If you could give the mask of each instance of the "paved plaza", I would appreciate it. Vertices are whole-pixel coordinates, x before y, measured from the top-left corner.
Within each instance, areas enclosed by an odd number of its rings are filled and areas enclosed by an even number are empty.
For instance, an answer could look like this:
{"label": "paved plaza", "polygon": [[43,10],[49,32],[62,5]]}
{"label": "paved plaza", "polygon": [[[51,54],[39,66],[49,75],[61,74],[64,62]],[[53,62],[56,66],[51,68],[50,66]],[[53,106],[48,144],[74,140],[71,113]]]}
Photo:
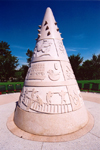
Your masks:
{"label": "paved plaza", "polygon": [[92,115],[94,118],[94,126],[91,131],[86,134],[80,138],[79,138],[75,140],[64,142],[51,143],[49,142],[42,142],[32,141],[20,138],[11,133],[8,129],[6,125],[8,118],[14,111],[16,103],[20,94],[21,93],[19,93],[0,95],[0,150],[99,150],[100,148],[100,94],[84,93],[83,91],[82,94],[84,101],[85,105],[88,110]]}

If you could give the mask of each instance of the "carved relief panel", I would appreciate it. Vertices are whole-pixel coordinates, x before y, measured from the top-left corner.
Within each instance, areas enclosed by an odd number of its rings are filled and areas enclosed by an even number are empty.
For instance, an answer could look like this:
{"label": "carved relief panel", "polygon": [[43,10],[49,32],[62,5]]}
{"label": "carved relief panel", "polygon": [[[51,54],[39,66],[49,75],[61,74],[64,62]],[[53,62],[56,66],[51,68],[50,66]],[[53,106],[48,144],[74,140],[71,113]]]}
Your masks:
{"label": "carved relief panel", "polygon": [[28,70],[27,76],[26,79],[40,80],[44,80],[45,78],[45,64],[43,63],[31,63],[31,66]]}
{"label": "carved relief panel", "polygon": [[26,78],[26,80],[43,80],[44,82],[46,81],[50,82],[51,81],[64,81],[64,79],[60,63],[59,61],[43,61],[41,62],[31,63],[30,69],[29,67]]}
{"label": "carved relief panel", "polygon": [[65,79],[65,80],[74,79],[75,79],[75,77],[71,66],[69,62],[67,62],[61,61],[61,63],[64,75]]}
{"label": "carved relief panel", "polygon": [[47,71],[49,79],[53,81],[56,81],[60,79],[61,74],[61,70],[59,64],[54,62],[53,65],[52,69],[49,63],[50,69]]}
{"label": "carved relief panel", "polygon": [[57,54],[53,39],[46,39],[38,41],[34,50],[32,58],[32,62],[34,62],[36,60],[43,60],[44,59],[45,61],[45,58],[48,59],[46,58],[50,59],[57,58]]}
{"label": "carved relief panel", "polygon": [[21,100],[20,104],[21,108],[22,108],[27,111],[36,111],[44,113],[44,112],[47,113],[66,113],[70,111],[72,111],[72,107],[71,104],[66,87],[65,86],[63,87],[47,87],[49,88],[43,87],[45,88],[37,87],[25,87],[23,93],[20,98],[21,98]]}
{"label": "carved relief panel", "polygon": [[83,102],[80,91],[79,90],[78,85],[69,85],[71,86],[67,86],[68,90],[69,97],[71,102],[73,111],[79,109],[83,104]]}
{"label": "carved relief panel", "polygon": [[67,60],[65,61],[69,62],[69,60],[64,46],[62,41],[58,40],[55,40],[55,43],[58,55],[59,59],[63,60]]}

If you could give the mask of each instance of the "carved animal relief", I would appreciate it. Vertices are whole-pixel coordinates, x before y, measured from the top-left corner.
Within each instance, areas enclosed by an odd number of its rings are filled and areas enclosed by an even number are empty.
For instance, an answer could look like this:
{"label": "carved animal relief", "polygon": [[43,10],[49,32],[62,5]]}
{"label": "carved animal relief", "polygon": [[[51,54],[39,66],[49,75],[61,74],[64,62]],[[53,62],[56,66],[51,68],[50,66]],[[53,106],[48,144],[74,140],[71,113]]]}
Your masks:
{"label": "carved animal relief", "polygon": [[[48,113],[67,113],[65,112],[69,111],[69,105],[72,106],[69,104],[67,104],[66,101],[67,100],[65,96],[66,96],[67,92],[64,92],[62,89],[61,92],[53,92],[49,91],[45,94],[45,98],[44,101],[46,98],[46,101],[44,102],[39,93],[39,91],[34,88],[31,90],[29,90],[26,88],[23,95],[22,96],[22,104],[26,106],[26,111],[30,111],[30,110]],[[54,103],[55,99],[53,97],[55,94],[59,96],[60,96],[60,103]],[[70,110],[71,112],[71,109]]]}
{"label": "carved animal relief", "polygon": [[58,94],[61,96],[61,103],[62,105],[64,101],[66,104],[66,99],[65,98],[66,92],[62,91]]}
{"label": "carved animal relief", "polygon": [[60,72],[56,71],[57,69],[58,71],[58,66],[55,62],[54,67],[55,70],[51,70],[47,71],[49,79],[53,81],[55,81],[59,80],[60,76]]}
{"label": "carved animal relief", "polygon": [[34,55],[34,57],[39,57],[46,56],[50,56],[50,52],[49,52],[51,48],[52,42],[48,40],[44,40],[46,39],[43,40],[38,42],[35,48],[33,53]]}

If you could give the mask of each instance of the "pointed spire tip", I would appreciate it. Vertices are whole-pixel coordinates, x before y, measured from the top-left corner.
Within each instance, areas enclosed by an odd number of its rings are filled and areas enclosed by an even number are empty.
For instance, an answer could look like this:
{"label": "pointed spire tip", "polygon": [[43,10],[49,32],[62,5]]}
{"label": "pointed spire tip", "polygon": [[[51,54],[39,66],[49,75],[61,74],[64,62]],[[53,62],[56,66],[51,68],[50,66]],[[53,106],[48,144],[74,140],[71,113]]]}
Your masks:
{"label": "pointed spire tip", "polygon": [[39,28],[41,29],[38,29],[38,33],[39,31],[38,36],[38,41],[42,39],[44,39],[48,38],[46,39],[50,38],[62,40],[60,35],[58,25],[57,27],[57,22],[56,22],[52,11],[50,7],[47,7],[43,20],[41,27],[39,24]]}
{"label": "pointed spire tip", "polygon": [[51,10],[51,8],[49,7],[46,8]]}

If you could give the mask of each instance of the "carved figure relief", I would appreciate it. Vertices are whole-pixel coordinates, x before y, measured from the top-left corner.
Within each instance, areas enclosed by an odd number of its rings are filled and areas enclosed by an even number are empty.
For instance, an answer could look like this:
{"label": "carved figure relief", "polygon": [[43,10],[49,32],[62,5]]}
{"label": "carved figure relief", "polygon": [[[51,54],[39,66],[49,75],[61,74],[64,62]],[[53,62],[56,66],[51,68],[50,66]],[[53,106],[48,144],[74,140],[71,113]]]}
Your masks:
{"label": "carved figure relief", "polygon": [[36,98],[37,96],[37,100],[36,100],[39,104],[39,106],[43,106],[44,103],[43,102],[41,98],[37,95]]}
{"label": "carved figure relief", "polygon": [[28,89],[26,89],[24,94],[23,97],[23,101],[25,101],[28,93]]}
{"label": "carved figure relief", "polygon": [[46,95],[46,99],[47,103],[48,106],[51,102],[51,98],[53,95],[50,90]]}
{"label": "carved figure relief", "polygon": [[43,63],[39,63],[41,64],[32,64],[32,65],[29,71],[28,72],[27,79],[41,80],[44,80],[45,78],[45,64]]}
{"label": "carved figure relief", "polygon": [[42,45],[39,46],[37,50],[37,52],[38,52],[42,51],[40,52],[45,53],[49,51],[52,43],[47,41],[48,40],[43,40],[43,41]]}
{"label": "carved figure relief", "polygon": [[[48,73],[48,76],[50,80],[55,81],[59,80],[60,76],[60,72],[55,72],[54,70],[50,70],[46,73]],[[57,70],[58,70],[58,68],[57,64],[54,64],[54,69]]]}
{"label": "carved figure relief", "polygon": [[73,101],[75,105],[77,105],[79,101],[79,97],[77,93],[73,90],[73,94],[71,95],[70,96]]}
{"label": "carved figure relief", "polygon": [[20,107],[21,101],[21,99],[24,95],[24,86],[20,95],[18,103]]}
{"label": "carved figure relief", "polygon": [[62,91],[58,94],[61,96],[61,104],[63,104],[63,100],[66,104],[66,99],[65,98],[66,92]]}
{"label": "carved figure relief", "polygon": [[82,100],[82,98],[80,92],[78,88],[78,85],[76,84],[74,85],[71,86],[71,85],[67,87],[68,89],[68,91],[71,103],[73,111],[79,109],[80,109],[80,107],[84,104]]}
{"label": "carved figure relief", "polygon": [[72,70],[70,66],[66,65],[66,74],[67,78],[74,78],[74,75]]}
{"label": "carved figure relief", "polygon": [[21,100],[21,97],[25,96],[24,95],[24,85],[22,91],[23,92],[21,92],[19,100]]}
{"label": "carved figure relief", "polygon": [[79,109],[82,105],[81,106],[81,101],[80,94],[77,92],[75,91],[77,91],[76,88],[72,90],[69,96],[70,96],[70,98],[72,106],[73,111]]}
{"label": "carved figure relief", "polygon": [[64,52],[64,47],[62,41],[58,41],[58,43],[57,41],[59,49],[63,54]]}
{"label": "carved figure relief", "polygon": [[[33,53],[34,55],[34,57],[40,57],[49,55],[50,57],[50,53],[49,52],[51,48],[52,42],[51,42],[48,40],[44,40],[46,39],[43,40],[38,42],[35,48]],[[42,52],[39,54],[37,53]]]}
{"label": "carved figure relief", "polygon": [[61,61],[61,67],[62,67],[65,79],[65,80],[74,79],[75,77],[71,67],[69,63],[70,62],[67,62]]}
{"label": "carved figure relief", "polygon": [[35,100],[35,94],[39,91],[35,91],[34,87],[32,90],[31,97],[34,102]]}
{"label": "carved figure relief", "polygon": [[[27,106],[27,110],[29,110],[34,102],[36,102],[36,108],[37,106],[37,105],[42,106],[43,106],[43,102],[41,98],[40,99],[39,95],[35,94],[39,91],[36,91],[33,87],[32,91],[27,91],[29,90],[27,89],[26,88],[25,93],[23,99],[23,103]],[[31,96],[30,98],[27,94],[30,92],[31,92]]]}
{"label": "carved figure relief", "polygon": [[[61,92],[54,92],[48,91],[45,96],[46,96],[46,101],[45,103],[39,94],[39,91],[34,88],[32,90],[28,90],[28,88],[26,88],[26,90],[24,92],[22,99],[23,99],[22,102],[26,107],[26,110],[29,111],[31,110],[29,109],[36,111],[50,113],[66,113],[67,111],[67,105],[70,105],[66,103],[66,96],[67,92],[64,92],[62,89]],[[60,96],[60,99],[58,99],[62,101],[59,103],[54,103],[53,96],[54,94],[58,94],[56,95]]]}
{"label": "carved figure relief", "polygon": [[60,58],[58,59],[64,60],[68,62],[69,60],[68,61],[68,56],[67,56],[65,48],[62,41],[58,40],[55,40],[55,43],[58,57]]}

